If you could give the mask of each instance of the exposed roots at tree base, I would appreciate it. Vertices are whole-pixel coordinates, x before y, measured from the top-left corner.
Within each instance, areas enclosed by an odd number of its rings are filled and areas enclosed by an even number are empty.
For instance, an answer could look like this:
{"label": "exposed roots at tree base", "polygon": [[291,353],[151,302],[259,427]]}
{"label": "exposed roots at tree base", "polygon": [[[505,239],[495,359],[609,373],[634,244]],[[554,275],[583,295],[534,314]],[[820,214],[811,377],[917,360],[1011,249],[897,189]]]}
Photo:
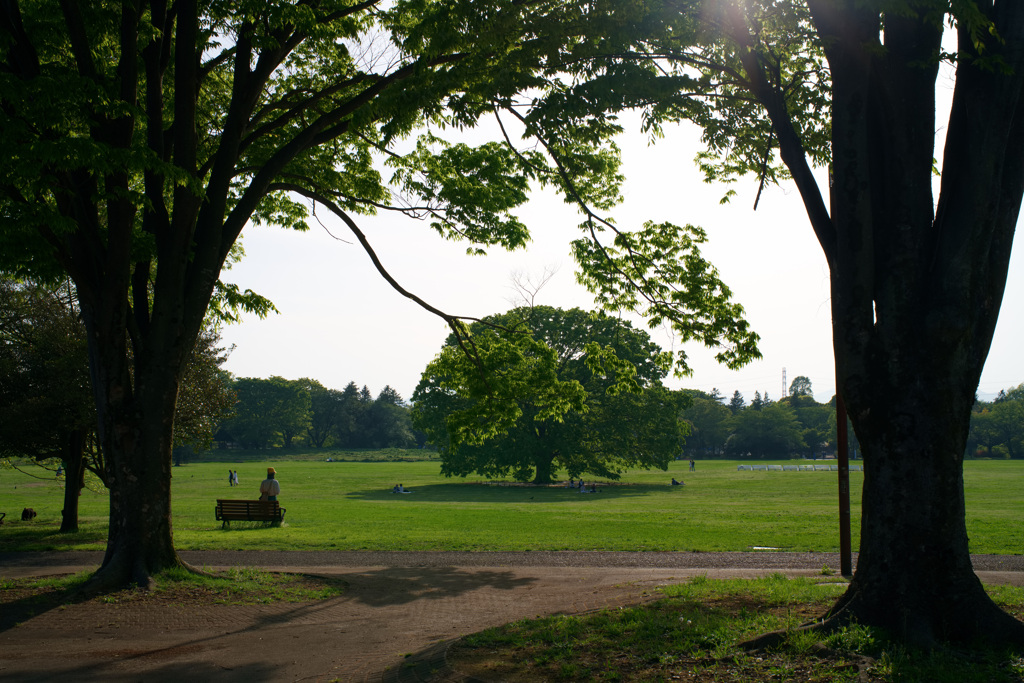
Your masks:
{"label": "exposed roots at tree base", "polygon": [[[820,621],[810,622],[793,629],[787,629],[766,633],[746,641],[739,643],[738,647],[749,653],[776,650],[784,646],[790,637],[796,634],[813,633],[823,637],[833,634],[849,626],[853,622],[848,618],[840,615],[830,617]],[[822,643],[820,647],[824,650],[828,650]]]}
{"label": "exposed roots at tree base", "polygon": [[184,562],[177,554],[174,561],[156,569],[148,568],[142,561],[128,562],[116,555],[102,565],[77,592],[78,597],[86,598],[128,588],[139,588],[149,591],[155,588],[154,574],[170,569],[179,568],[198,575],[211,576],[212,573]]}
{"label": "exposed roots at tree base", "polygon": [[[852,623],[850,619],[839,616],[833,616],[820,621],[806,623],[797,628],[770,632],[740,643],[739,647],[750,654],[767,653],[781,649],[794,634],[813,633],[824,638],[847,627]],[[861,654],[840,653],[827,647],[822,641],[811,648],[809,655],[831,660],[846,660],[843,668],[855,671],[857,675],[854,680],[866,683],[870,680],[870,672],[876,661],[874,657]]]}
{"label": "exposed roots at tree base", "polygon": [[[901,619],[872,619],[870,611],[854,609],[859,601],[848,594],[821,620],[804,624],[797,628],[766,633],[738,644],[746,652],[765,652],[782,648],[793,635],[812,633],[824,638],[854,625],[880,628],[891,638],[908,646],[925,650],[940,649],[951,643],[970,648],[975,647],[991,648],[1004,647],[1024,653],[1024,623],[1002,610],[987,598],[979,604],[968,607],[969,616],[961,611],[964,607],[900,614]],[[829,649],[821,643],[822,650]]]}

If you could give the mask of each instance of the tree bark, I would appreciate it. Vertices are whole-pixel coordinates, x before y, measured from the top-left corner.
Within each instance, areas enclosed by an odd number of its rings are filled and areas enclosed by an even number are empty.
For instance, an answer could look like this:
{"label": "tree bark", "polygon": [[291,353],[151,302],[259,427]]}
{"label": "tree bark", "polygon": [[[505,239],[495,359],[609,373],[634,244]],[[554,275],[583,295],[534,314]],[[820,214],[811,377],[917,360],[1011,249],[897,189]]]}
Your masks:
{"label": "tree bark", "polygon": [[[152,575],[172,567],[187,567],[174,549],[171,516],[172,447],[175,405],[185,362],[197,336],[208,299],[186,304],[186,293],[163,290],[165,296],[154,298],[151,311],[146,311],[143,324],[132,320],[123,298],[116,296],[117,284],[110,283],[111,292],[101,287],[79,288],[82,316],[88,333],[90,370],[97,409],[99,437],[105,458],[106,476],[110,493],[108,540],[104,560],[85,590],[100,591],[131,585],[149,587]],[[130,360],[126,349],[129,337],[133,346]],[[145,306],[149,298],[140,298],[138,305]]]}
{"label": "tree bark", "polygon": [[[983,637],[989,643],[1024,643],[1024,625],[1000,610],[989,598],[972,568],[966,527],[962,461],[970,412],[964,412],[962,391],[929,391],[878,391],[869,409],[881,419],[862,418],[854,423],[864,452],[864,477],[860,552],[857,570],[846,594],[833,608],[828,616],[884,628],[911,644],[929,647],[943,641],[970,642]],[[936,376],[936,367],[921,367],[922,376]]]}
{"label": "tree bark", "polygon": [[84,461],[85,433],[81,430],[73,430],[67,435],[62,458],[65,468],[64,505],[62,511],[62,520],[59,533],[77,533],[79,529],[79,503],[81,492],[84,487],[84,481],[85,465]]}
{"label": "tree bark", "polygon": [[[823,244],[831,271],[833,334],[838,383],[864,454],[863,514],[859,561],[848,591],[830,611],[828,624],[857,623],[885,628],[906,642],[927,647],[944,641],[1024,644],[1024,625],[994,606],[973,571],[966,527],[962,467],[974,394],[990,346],[1004,286],[1012,240],[1024,186],[1020,155],[1024,137],[1018,107],[1021,91],[1024,14],[1016,2],[987,8],[1005,48],[991,41],[985,56],[1005,59],[1010,71],[979,66],[969,58],[960,62],[942,166],[942,186],[937,208],[932,195],[935,94],[942,25],[923,15],[886,16],[884,26],[877,9],[866,4],[808,0],[833,76],[831,225],[815,225],[816,234],[835,235]],[[964,55],[975,48],[961,28]]]}
{"label": "tree bark", "polygon": [[535,467],[535,476],[532,483],[537,484],[548,484],[552,483],[552,465],[555,457],[555,453],[541,453],[536,456],[534,461]]}

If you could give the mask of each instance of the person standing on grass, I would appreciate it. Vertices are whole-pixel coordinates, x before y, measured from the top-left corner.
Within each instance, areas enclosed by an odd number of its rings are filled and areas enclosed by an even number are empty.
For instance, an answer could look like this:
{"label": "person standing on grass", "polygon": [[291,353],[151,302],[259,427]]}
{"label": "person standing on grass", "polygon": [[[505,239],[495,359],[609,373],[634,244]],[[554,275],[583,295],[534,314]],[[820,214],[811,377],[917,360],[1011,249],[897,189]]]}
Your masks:
{"label": "person standing on grass", "polygon": [[276,501],[280,491],[280,487],[279,482],[275,479],[276,473],[275,468],[271,467],[267,469],[267,478],[261,482],[260,489],[260,501]]}
{"label": "person standing on grass", "polygon": [[234,473],[230,468],[229,470],[229,486],[233,486],[234,484]]}

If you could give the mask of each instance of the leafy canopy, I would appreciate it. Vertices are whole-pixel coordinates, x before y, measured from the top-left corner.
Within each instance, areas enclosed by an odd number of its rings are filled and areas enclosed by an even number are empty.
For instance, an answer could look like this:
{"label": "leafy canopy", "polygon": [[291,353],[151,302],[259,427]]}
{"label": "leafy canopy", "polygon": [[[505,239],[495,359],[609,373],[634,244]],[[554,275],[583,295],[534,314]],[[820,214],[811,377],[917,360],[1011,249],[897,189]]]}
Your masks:
{"label": "leafy canopy", "polygon": [[[686,398],[660,386],[672,360],[646,334],[618,318],[583,311],[536,306],[518,308],[473,325],[467,338],[451,336],[439,355],[428,365],[413,397],[413,421],[440,448],[443,474],[450,476],[476,472],[489,476],[511,476],[546,484],[558,469],[565,469],[571,477],[586,473],[616,479],[626,467],[664,467],[680,450],[683,435],[677,417]],[[469,355],[457,347],[468,342],[474,349]]]}

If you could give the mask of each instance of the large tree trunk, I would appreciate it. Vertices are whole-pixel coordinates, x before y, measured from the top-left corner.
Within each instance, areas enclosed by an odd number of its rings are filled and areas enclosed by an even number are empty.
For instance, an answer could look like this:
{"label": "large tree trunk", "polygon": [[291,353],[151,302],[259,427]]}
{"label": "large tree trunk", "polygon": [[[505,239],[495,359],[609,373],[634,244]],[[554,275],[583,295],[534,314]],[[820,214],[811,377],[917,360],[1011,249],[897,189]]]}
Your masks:
{"label": "large tree trunk", "polygon": [[120,585],[126,582],[148,587],[152,574],[171,567],[184,566],[173,545],[171,517],[171,430],[164,427],[165,416],[174,412],[160,407],[161,400],[149,400],[138,404],[111,423],[113,435],[103,441],[108,454],[108,475],[111,479],[108,542],[105,556],[95,581],[100,584]]}
{"label": "large tree trunk", "polygon": [[537,484],[548,484],[552,483],[552,467],[555,456],[555,453],[540,451],[534,460],[535,470],[535,475],[532,483]]}
{"label": "large tree trunk", "polygon": [[[848,620],[885,628],[908,643],[927,646],[943,641],[969,642],[982,638],[988,643],[1024,642],[1024,625],[1000,610],[987,596],[971,565],[965,518],[962,461],[970,413],[963,406],[973,400],[973,390],[938,389],[933,381],[921,381],[918,389],[907,387],[878,391],[870,409],[880,419],[862,415],[857,424],[865,462],[860,555],[856,572],[848,591],[829,614],[844,624]],[[940,376],[934,367],[920,367],[921,378]]]}
{"label": "large tree trunk", "polygon": [[[105,590],[129,585],[150,586],[152,575],[168,568],[184,566],[173,545],[171,514],[172,447],[175,407],[184,364],[201,324],[206,299],[194,304],[189,316],[181,293],[155,299],[143,328],[147,334],[129,334],[128,310],[115,294],[108,292],[92,300],[80,296],[83,317],[89,337],[90,369],[97,407],[99,435],[105,458],[106,476],[110,494],[108,541],[103,563],[86,590]],[[128,336],[132,339],[133,350],[130,361],[127,352]]]}
{"label": "large tree trunk", "polygon": [[171,518],[171,443],[173,427],[173,392],[167,409],[168,396],[149,397],[145,385],[119,387],[129,400],[118,400],[119,392],[108,387],[107,395],[113,398],[100,408],[100,435],[105,455],[110,495],[109,522],[107,548],[102,564],[88,587],[92,590],[104,590],[132,584],[149,587],[152,574],[171,567],[184,566],[173,545]]}
{"label": "large tree trunk", "polygon": [[[985,57],[1004,59],[1010,70],[980,66],[968,58],[958,65],[953,107],[947,131],[939,202],[933,202],[935,84],[942,26],[933,16],[886,15],[884,25],[874,4],[808,0],[830,65],[833,86],[831,215],[827,224],[811,215],[831,269],[834,344],[839,385],[864,454],[863,512],[860,557],[849,590],[831,611],[832,625],[852,621],[885,628],[910,643],[929,646],[939,641],[1024,643],[1024,625],[999,610],[986,594],[972,568],[966,527],[962,467],[972,403],[997,320],[1024,183],[1021,158],[1024,130],[1018,110],[1024,66],[1024,14],[1021,3],[1001,3],[991,15],[1003,45],[991,40]],[[963,28],[960,49],[969,54],[975,46]]]}

